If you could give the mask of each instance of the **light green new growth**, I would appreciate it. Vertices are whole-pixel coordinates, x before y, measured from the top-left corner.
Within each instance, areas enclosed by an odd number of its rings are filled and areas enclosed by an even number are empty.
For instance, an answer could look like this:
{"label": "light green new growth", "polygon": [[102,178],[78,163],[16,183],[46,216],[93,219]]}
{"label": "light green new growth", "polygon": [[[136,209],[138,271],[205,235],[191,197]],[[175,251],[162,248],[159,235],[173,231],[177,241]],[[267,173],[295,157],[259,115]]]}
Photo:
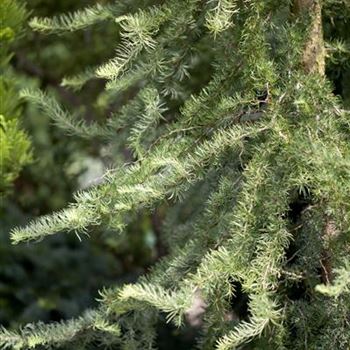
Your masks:
{"label": "light green new growth", "polygon": [[65,130],[68,134],[75,135],[85,138],[102,137],[108,136],[108,130],[94,123],[87,125],[83,120],[79,120],[76,116],[71,115],[67,112],[61,108],[57,101],[53,97],[46,94],[39,90],[31,90],[25,89],[20,92],[20,96],[25,99],[33,103],[38,105],[48,116],[54,122],[56,126]]}
{"label": "light green new growth", "polygon": [[[190,290],[183,290],[180,292],[168,292],[161,287],[147,284],[140,284],[136,285],[127,285],[123,287],[118,296],[118,303],[120,303],[121,307],[130,301],[138,301],[140,309],[143,309],[146,303],[162,311],[167,313],[167,320],[170,321],[174,319],[175,324],[180,327],[183,323],[183,318],[185,313],[191,306],[192,298],[188,297],[194,292]],[[137,306],[129,307],[131,309],[137,309]]]}
{"label": "light green new growth", "polygon": [[[0,343],[1,349],[10,349],[14,350],[21,349],[33,349],[44,346],[58,346],[77,338],[83,342],[88,343],[98,337],[108,337],[108,334],[113,334],[113,337],[119,338],[120,334],[120,329],[118,325],[109,323],[105,318],[101,310],[88,310],[82,316],[75,320],[69,320],[68,322],[54,323],[48,326],[42,323],[27,326],[18,332],[12,332],[0,327]],[[107,339],[105,339],[107,344]]]}
{"label": "light green new growth", "polygon": [[94,78],[95,78],[95,72],[96,68],[90,68],[92,67],[88,68],[84,71],[72,76],[66,77],[62,79],[61,86],[70,88],[75,91],[79,91],[84,85],[85,83]]}
{"label": "light green new growth", "polygon": [[162,115],[166,110],[163,103],[160,100],[157,90],[152,89],[148,89],[144,91],[140,97],[143,102],[145,111],[143,115],[139,117],[139,120],[135,124],[131,130],[130,135],[128,139],[128,143],[130,147],[135,153],[138,158],[142,158],[144,152],[142,144],[142,138],[147,132],[149,130],[156,127],[162,117]]}
{"label": "light green new growth", "polygon": [[166,21],[170,13],[169,9],[165,8],[164,10],[152,8],[148,11],[140,11],[134,15],[116,17],[116,22],[120,24],[122,29],[122,38],[121,43],[117,49],[116,57],[106,64],[100,67],[96,71],[96,75],[101,78],[114,79],[118,77],[127,69],[129,64],[145,49],[150,51],[155,48],[156,42],[153,38],[159,30],[160,25]]}
{"label": "light green new growth", "polygon": [[238,9],[235,0],[208,0],[209,5],[213,4],[214,7],[210,9],[206,16],[206,24],[209,30],[215,35],[229,28],[233,24],[231,20],[233,13],[238,12]]}
{"label": "light green new growth", "polygon": [[[198,170],[216,162],[216,158],[228,149],[233,150],[241,145],[243,139],[249,136],[254,136],[269,129],[269,125],[265,126],[256,125],[246,128],[235,126],[228,130],[219,132],[209,141],[205,142],[194,149],[192,154],[181,159],[161,157],[159,151],[145,160],[149,167],[149,173],[145,179],[141,168],[137,166],[126,168],[114,175],[112,171],[106,179],[106,183],[99,188],[92,189],[88,192],[77,194],[77,202],[68,209],[48,217],[42,217],[27,227],[14,229],[11,234],[12,240],[16,243],[22,241],[40,239],[47,235],[66,230],[71,230],[83,233],[89,225],[96,225],[106,213],[113,211],[116,216],[113,223],[117,227],[122,227],[122,219],[119,215],[145,205],[150,206],[163,199],[167,198],[179,197],[181,194],[177,185],[181,184],[192,183],[201,179],[202,174],[197,173]],[[134,178],[131,184],[127,181]],[[106,195],[101,197],[101,192]],[[99,201],[98,207],[96,202]]]}
{"label": "light green new growth", "polygon": [[217,349],[220,350],[228,350],[233,349],[245,342],[249,341],[255,337],[260,335],[269,324],[277,323],[281,317],[280,310],[277,310],[277,304],[268,299],[268,295],[253,295],[250,304],[251,311],[253,316],[249,322],[242,321],[237,328],[218,340]]}
{"label": "light green new growth", "polygon": [[96,4],[95,6],[86,8],[66,15],[57,16],[52,18],[41,18],[35,17],[31,19],[29,24],[33,29],[41,32],[54,33],[60,33],[79,30],[90,26],[97,23],[104,21],[108,19],[112,19],[119,10],[120,6],[116,5],[106,5]]}
{"label": "light green new growth", "polygon": [[31,144],[25,132],[20,129],[18,125],[18,121],[15,119],[5,120],[4,116],[0,114],[0,150],[1,148],[0,157],[0,192],[5,191],[17,177],[22,167],[31,161]]}

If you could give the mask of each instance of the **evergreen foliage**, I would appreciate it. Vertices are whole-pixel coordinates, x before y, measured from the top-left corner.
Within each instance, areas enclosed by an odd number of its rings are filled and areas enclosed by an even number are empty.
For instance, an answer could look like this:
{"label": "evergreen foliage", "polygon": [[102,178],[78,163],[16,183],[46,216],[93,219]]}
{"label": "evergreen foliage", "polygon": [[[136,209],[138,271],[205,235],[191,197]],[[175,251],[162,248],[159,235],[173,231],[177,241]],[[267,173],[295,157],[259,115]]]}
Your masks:
{"label": "evergreen foliage", "polygon": [[69,14],[51,18],[46,18],[42,19],[35,17],[31,19],[30,23],[31,27],[35,28],[37,31],[51,33],[59,33],[67,31],[73,31],[85,28],[101,21],[113,18],[116,11],[119,10],[118,6],[113,6],[96,4],[96,6],[86,8],[86,9]]}
{"label": "evergreen foliage", "polygon": [[27,100],[31,100],[39,106],[53,121],[59,127],[63,128],[66,132],[70,134],[88,138],[95,137],[101,135],[105,135],[109,132],[96,125],[87,126],[83,121],[78,119],[74,116],[69,115],[66,111],[64,111],[54,97],[48,96],[39,90],[22,90],[20,94],[22,98],[26,98]]}
{"label": "evergreen foliage", "polygon": [[[124,105],[109,115],[103,127],[95,123],[89,125],[66,112],[50,97],[39,91],[24,91],[21,95],[40,105],[56,125],[70,133],[89,138],[102,137],[104,143],[127,147],[132,151],[133,161],[125,164],[116,163],[100,184],[75,194],[75,203],[62,211],[39,218],[27,226],[14,229],[11,236],[14,243],[40,239],[61,231],[87,234],[92,226],[100,225],[122,232],[136,212],[168,206],[163,228],[163,240],[169,251],[139,282],[106,289],[101,293],[100,308],[65,323],[32,325],[18,332],[2,329],[0,333],[0,349],[32,349],[50,347],[86,348],[98,346],[127,349],[152,349],[156,344],[157,319],[164,313],[168,322],[181,326],[189,322],[201,304],[197,320],[201,325],[201,336],[197,345],[202,349],[348,349],[350,345],[349,253],[350,249],[350,181],[349,112],[322,72],[323,44],[320,34],[320,1],[298,1],[294,3],[309,10],[295,10],[288,1],[269,0],[221,1],[178,0],[174,1],[136,1],[130,11],[102,5],[52,19],[38,18],[31,21],[32,28],[40,31],[61,32],[82,29],[98,22],[114,18],[122,37],[114,58],[82,75],[64,81],[64,85],[82,86],[90,77],[104,78],[112,101],[125,91],[131,95]],[[349,23],[350,19],[347,1],[324,1],[324,23],[338,11],[342,11],[342,22]],[[338,45],[337,62],[345,65],[347,52],[343,45]],[[314,50],[318,57],[309,57]]]}
{"label": "evergreen foliage", "polygon": [[[140,266],[147,265],[157,257],[152,239],[153,234],[150,220],[144,215],[139,216],[136,223],[128,227],[128,233],[118,237],[117,241],[111,237],[104,238],[107,233],[97,228],[90,239],[81,242],[73,235],[57,235],[40,244],[12,246],[8,232],[15,226],[22,225],[34,217],[59,210],[72,200],[72,192],[87,185],[93,178],[102,175],[104,166],[98,155],[97,141],[92,142],[86,138],[72,137],[53,125],[43,110],[34,104],[25,104],[21,101],[21,125],[30,136],[34,161],[23,169],[11,188],[1,200],[0,217],[0,325],[9,329],[15,329],[28,323],[57,321],[79,316],[86,309],[95,307],[100,286],[109,286],[121,280],[133,281],[140,272]],[[94,118],[98,119],[98,112],[102,116],[103,110],[98,104],[103,103],[105,92],[95,94],[96,86],[101,85],[96,79],[78,96],[66,91],[60,87],[59,80],[64,72],[75,73],[88,64],[94,65],[102,59],[110,57],[113,50],[99,43],[101,35],[112,37],[113,21],[103,26],[95,26],[90,35],[83,31],[70,34],[68,41],[66,36],[47,36],[37,35],[28,30],[11,43],[11,59],[3,74],[12,79],[14,98],[6,101],[18,103],[18,92],[22,86],[30,91],[39,86],[68,110],[74,105],[79,115],[88,116],[92,108],[84,102],[96,103]],[[32,14],[41,15],[66,11],[73,8],[72,1],[33,0],[27,3],[27,8]],[[78,55],[71,57],[72,47]],[[15,152],[11,157],[19,157],[21,153]],[[136,234],[135,226],[142,228]]]}
{"label": "evergreen foliage", "polygon": [[20,123],[19,119],[21,115],[19,97],[15,87],[15,78],[8,73],[9,62],[12,56],[11,49],[11,45],[16,38],[21,34],[23,22],[27,19],[27,14],[23,4],[13,0],[5,0],[1,2],[0,35],[1,48],[0,55],[0,70],[1,74],[0,83],[0,162],[0,192],[1,198],[7,193],[13,182],[17,178],[19,173],[23,166],[27,165],[31,160],[30,142],[27,135],[20,127]]}

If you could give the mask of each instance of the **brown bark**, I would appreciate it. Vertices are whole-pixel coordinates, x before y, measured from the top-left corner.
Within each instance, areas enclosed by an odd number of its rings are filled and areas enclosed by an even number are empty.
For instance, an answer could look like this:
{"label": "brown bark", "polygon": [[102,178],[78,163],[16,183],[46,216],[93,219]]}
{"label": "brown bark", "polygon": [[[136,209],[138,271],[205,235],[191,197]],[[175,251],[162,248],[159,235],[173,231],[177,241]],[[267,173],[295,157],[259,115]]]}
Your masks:
{"label": "brown bark", "polygon": [[325,224],[323,232],[324,249],[322,252],[320,261],[321,265],[321,279],[323,284],[329,284],[333,280],[332,255],[331,247],[331,242],[338,237],[339,232],[334,221],[327,215],[325,220]]}
{"label": "brown bark", "polygon": [[311,18],[311,22],[308,35],[302,55],[302,64],[306,73],[318,73],[323,76],[325,73],[325,51],[323,39],[321,8],[321,0],[294,0],[293,7],[293,11],[295,15],[300,16],[309,15]]}

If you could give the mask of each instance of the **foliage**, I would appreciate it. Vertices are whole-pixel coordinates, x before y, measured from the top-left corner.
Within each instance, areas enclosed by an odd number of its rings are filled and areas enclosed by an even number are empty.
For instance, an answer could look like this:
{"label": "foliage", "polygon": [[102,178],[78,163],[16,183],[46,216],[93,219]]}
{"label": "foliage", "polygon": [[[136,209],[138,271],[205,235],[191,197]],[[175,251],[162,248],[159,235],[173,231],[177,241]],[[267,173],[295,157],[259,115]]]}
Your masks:
{"label": "foliage", "polygon": [[[153,244],[153,232],[149,218],[143,215],[138,216],[137,228],[143,231],[138,235],[134,234],[135,228],[130,227],[131,232],[127,236],[112,241],[108,232],[95,231],[93,239],[82,243],[69,236],[57,236],[39,245],[12,247],[9,238],[9,232],[14,226],[27,221],[35,216],[58,210],[72,199],[72,192],[88,185],[94,177],[101,176],[108,161],[107,157],[101,158],[96,144],[84,139],[73,138],[53,126],[49,119],[34,105],[25,105],[21,100],[21,126],[30,135],[33,157],[32,162],[22,170],[11,188],[1,200],[0,223],[0,322],[2,326],[16,328],[20,325],[41,320],[45,322],[62,320],[77,316],[87,309],[95,306],[98,288],[103,285],[108,286],[120,280],[133,281],[144,265],[148,265],[155,255]],[[64,37],[60,42],[55,36],[43,40],[28,30],[19,32],[18,40],[11,42],[11,58],[3,69],[7,84],[1,92],[2,98],[0,108],[9,108],[4,105],[6,95],[12,93],[16,98],[6,98],[7,103],[18,104],[19,98],[18,88],[23,87],[33,90],[39,86],[44,87],[61,104],[79,109],[78,115],[88,116],[93,108],[95,117],[99,112],[99,105],[104,103],[104,97],[92,83],[84,92],[84,96],[81,101],[61,88],[58,79],[64,69],[79,70],[84,64],[103,59],[109,54],[109,48],[98,48],[99,35],[111,35],[108,28],[97,28],[97,33],[86,38],[76,37],[69,44]],[[72,9],[72,2],[62,1],[54,2],[42,0],[38,1],[33,0],[26,6],[34,13],[54,13],[54,11]],[[76,59],[71,58],[69,45],[79,48],[81,56],[91,51],[89,45],[95,46],[96,50],[86,61],[77,55]],[[21,152],[13,152],[11,158],[21,157]],[[83,105],[83,100],[91,101],[91,106]],[[5,155],[5,148],[1,145],[1,155]],[[0,142],[6,142],[1,133]],[[20,142],[12,146],[21,147]]]}
{"label": "foliage", "polygon": [[31,161],[30,142],[25,132],[21,130],[19,120],[21,113],[19,106],[20,104],[18,95],[15,87],[14,78],[7,74],[8,63],[12,55],[10,51],[12,42],[21,34],[22,25],[26,18],[27,14],[22,4],[12,0],[5,0],[1,2],[0,35],[1,48],[0,57],[0,69],[1,73],[0,84],[0,94],[1,98],[0,111],[0,147],[1,151],[0,158],[0,194],[2,198],[19,174],[20,170]]}
{"label": "foliage", "polygon": [[[36,219],[24,227],[15,228],[10,235],[14,243],[41,239],[61,231],[87,234],[99,226],[123,233],[138,212],[167,206],[161,237],[170,252],[136,283],[105,289],[101,294],[100,307],[78,319],[59,324],[33,325],[18,332],[3,329],[0,333],[0,347],[17,349],[38,348],[46,346],[84,348],[98,346],[131,349],[150,349],[156,346],[157,319],[164,313],[168,322],[181,326],[189,319],[196,304],[202,305],[199,315],[202,335],[198,342],[201,349],[305,349],[346,349],[350,346],[349,323],[350,300],[348,291],[350,211],[350,183],[349,112],[335,94],[329,81],[317,72],[306,73],[301,61],[311,30],[313,12],[306,15],[291,13],[290,1],[215,1],[179,0],[156,3],[149,1],[134,2],[127,13],[116,11],[114,25],[121,31],[115,57],[82,75],[64,81],[65,86],[81,87],[92,77],[106,79],[107,119],[89,123],[75,120],[55,102],[54,98],[39,91],[26,90],[21,94],[38,104],[62,130],[92,139],[102,136],[102,144],[110,146],[113,168],[106,173],[101,183],[75,194],[75,201],[64,210]],[[54,33],[81,29],[111,18],[109,9],[102,5],[52,19],[31,20],[32,29]],[[324,22],[337,12],[346,7],[346,1],[327,1]],[[133,157],[126,165],[117,154],[127,146]],[[346,49],[337,51],[340,72],[344,72]],[[124,105],[112,105],[114,99]]]}

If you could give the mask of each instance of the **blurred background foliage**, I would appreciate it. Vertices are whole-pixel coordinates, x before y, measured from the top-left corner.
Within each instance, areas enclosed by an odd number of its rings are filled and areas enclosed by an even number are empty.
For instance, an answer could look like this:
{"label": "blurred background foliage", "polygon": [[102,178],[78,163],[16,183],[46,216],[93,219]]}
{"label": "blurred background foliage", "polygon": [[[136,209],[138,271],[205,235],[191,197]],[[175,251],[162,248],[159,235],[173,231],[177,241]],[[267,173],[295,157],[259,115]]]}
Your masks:
{"label": "blurred background foliage", "polygon": [[[112,238],[109,232],[95,232],[90,239],[79,240],[75,235],[58,235],[44,242],[32,245],[12,246],[9,240],[10,229],[39,215],[44,215],[67,205],[72,199],[72,193],[89,185],[93,179],[100,178],[110,164],[110,160],[104,157],[102,148],[99,144],[68,136],[53,125],[43,112],[31,105],[21,105],[17,93],[21,87],[36,86],[51,92],[69,109],[79,110],[86,118],[103,119],[104,99],[101,82],[92,82],[80,94],[75,94],[61,87],[60,82],[63,76],[80,72],[84,67],[99,63],[113,54],[113,41],[118,42],[118,35],[113,26],[101,26],[92,31],[79,32],[66,36],[41,36],[31,32],[26,23],[28,16],[51,16],[57,13],[69,11],[94,3],[90,1],[73,2],[69,0],[52,1],[48,0],[33,0],[27,3],[25,11],[18,1],[6,0],[1,4],[1,70],[4,75],[0,82],[1,102],[1,140],[0,277],[0,324],[9,327],[41,320],[45,322],[69,318],[80,314],[85,309],[95,304],[99,288],[120,282],[132,281],[149,266],[156,257],[154,232],[151,217],[140,214],[134,226],[130,226],[126,235]],[[108,38],[108,45],[101,37]]]}
{"label": "blurred background foliage", "polygon": [[[111,57],[120,37],[112,22],[82,31],[58,36],[44,36],[33,32],[25,25],[29,16],[49,16],[77,9],[97,2],[90,0],[73,1],[69,0],[32,0],[26,4],[26,9],[15,0],[2,0],[0,36],[1,42],[0,60],[2,76],[0,83],[1,102],[0,113],[1,150],[0,267],[0,324],[9,327],[41,320],[46,322],[69,318],[80,314],[85,309],[95,305],[98,292],[102,287],[135,280],[139,274],[144,273],[154,261],[167,253],[158,238],[163,214],[161,209],[150,216],[140,213],[122,236],[96,230],[90,239],[79,240],[75,235],[58,235],[37,244],[11,246],[9,239],[10,229],[39,215],[44,215],[64,207],[72,198],[72,194],[102,176],[106,169],[116,163],[116,159],[127,160],[130,156],[126,150],[111,160],[105,156],[103,145],[69,136],[54,126],[42,112],[32,105],[22,106],[17,96],[20,87],[36,86],[51,92],[69,109],[78,111],[83,114],[86,120],[103,120],[110,99],[103,90],[103,81],[91,81],[78,94],[65,89],[59,84],[63,77],[81,72],[86,66],[93,66]],[[343,1],[339,0],[339,11],[324,9],[326,14],[324,26],[328,52],[327,74],[333,83],[335,93],[342,97],[346,107],[350,107],[350,23],[345,22],[350,16],[343,11],[350,11]],[[166,338],[173,330],[164,329],[160,333]],[[123,99],[123,94],[112,102],[116,105]],[[163,347],[169,349],[169,342],[165,342]],[[125,91],[125,99],[130,91]],[[174,342],[174,348],[180,346]]]}

